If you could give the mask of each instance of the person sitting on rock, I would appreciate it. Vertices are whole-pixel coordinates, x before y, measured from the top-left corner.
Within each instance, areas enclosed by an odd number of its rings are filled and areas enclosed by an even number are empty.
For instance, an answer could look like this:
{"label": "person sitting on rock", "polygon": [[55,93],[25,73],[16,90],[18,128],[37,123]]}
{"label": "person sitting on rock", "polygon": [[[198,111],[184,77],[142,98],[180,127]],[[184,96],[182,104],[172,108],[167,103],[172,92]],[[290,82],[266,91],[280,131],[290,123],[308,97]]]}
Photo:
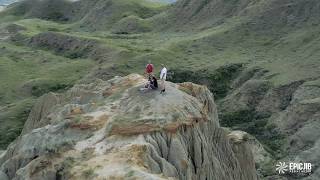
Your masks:
{"label": "person sitting on rock", "polygon": [[150,89],[155,90],[158,88],[158,84],[157,80],[155,76],[151,76],[153,77],[149,77],[148,81],[144,87],[144,88],[141,89],[141,91],[152,90]]}
{"label": "person sitting on rock", "polygon": [[144,88],[148,89],[149,88],[152,81],[152,78],[150,77],[148,77],[148,81],[145,85]]}
{"label": "person sitting on rock", "polygon": [[158,88],[158,84],[157,80],[155,76],[152,76],[152,78],[150,82],[150,88],[154,90]]}

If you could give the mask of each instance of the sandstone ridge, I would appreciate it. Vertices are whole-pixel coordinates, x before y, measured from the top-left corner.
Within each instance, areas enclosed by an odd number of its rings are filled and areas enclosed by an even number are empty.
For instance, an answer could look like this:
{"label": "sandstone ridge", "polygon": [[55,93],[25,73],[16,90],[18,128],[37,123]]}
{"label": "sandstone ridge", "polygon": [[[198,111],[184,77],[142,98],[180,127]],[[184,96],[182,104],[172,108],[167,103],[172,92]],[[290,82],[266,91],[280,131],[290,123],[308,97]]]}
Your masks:
{"label": "sandstone ridge", "polygon": [[252,154],[247,143],[243,133],[234,133],[220,127],[215,104],[211,92],[205,87],[190,83],[175,84],[168,82],[166,95],[160,95],[159,91],[141,92],[139,90],[146,80],[142,76],[134,74],[124,77],[116,77],[108,81],[96,80],[90,83],[78,84],[64,94],[58,94],[50,93],[41,97],[33,109],[24,127],[22,134],[0,156],[0,177],[4,179],[90,179],[205,179],[248,180],[257,178]]}

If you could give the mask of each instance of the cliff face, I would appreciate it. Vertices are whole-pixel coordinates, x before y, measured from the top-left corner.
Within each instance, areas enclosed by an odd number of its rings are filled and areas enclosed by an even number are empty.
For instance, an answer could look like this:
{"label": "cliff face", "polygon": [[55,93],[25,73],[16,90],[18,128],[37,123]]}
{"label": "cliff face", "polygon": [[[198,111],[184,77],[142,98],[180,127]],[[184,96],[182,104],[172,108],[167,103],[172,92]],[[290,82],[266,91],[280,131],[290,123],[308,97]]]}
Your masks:
{"label": "cliff face", "polygon": [[146,92],[138,91],[146,80],[138,75],[130,75],[126,77],[116,77],[108,81],[97,80],[88,84],[77,85],[66,93],[61,95],[55,94],[48,94],[42,97],[34,107],[26,123],[21,136],[8,147],[7,151],[0,155],[0,177],[11,179],[118,179],[228,179],[245,180],[256,179],[256,174],[253,157],[246,140],[246,133],[230,132],[220,127],[216,108],[212,95],[206,87],[189,83],[175,84],[167,82],[167,95],[160,95],[158,91]]}

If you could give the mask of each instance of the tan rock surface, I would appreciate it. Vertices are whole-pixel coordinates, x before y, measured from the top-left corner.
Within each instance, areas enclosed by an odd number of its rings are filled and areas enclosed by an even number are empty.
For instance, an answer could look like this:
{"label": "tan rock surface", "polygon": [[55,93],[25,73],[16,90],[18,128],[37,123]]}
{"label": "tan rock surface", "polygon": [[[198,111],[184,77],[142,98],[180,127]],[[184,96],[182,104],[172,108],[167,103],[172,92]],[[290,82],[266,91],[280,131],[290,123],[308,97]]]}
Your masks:
{"label": "tan rock surface", "polygon": [[43,96],[35,106],[24,128],[22,135],[8,147],[7,151],[0,158],[0,174],[12,179],[118,179],[227,179],[244,180],[257,179],[253,156],[244,136],[236,132],[229,135],[229,132],[220,127],[215,104],[212,95],[206,87],[188,83],[179,84],[167,83],[167,92],[164,96],[157,91],[143,92],[139,91],[145,81],[142,76],[134,74],[124,77],[117,77],[108,81],[97,80],[89,84],[81,84],[74,87],[65,94],[50,94]]}

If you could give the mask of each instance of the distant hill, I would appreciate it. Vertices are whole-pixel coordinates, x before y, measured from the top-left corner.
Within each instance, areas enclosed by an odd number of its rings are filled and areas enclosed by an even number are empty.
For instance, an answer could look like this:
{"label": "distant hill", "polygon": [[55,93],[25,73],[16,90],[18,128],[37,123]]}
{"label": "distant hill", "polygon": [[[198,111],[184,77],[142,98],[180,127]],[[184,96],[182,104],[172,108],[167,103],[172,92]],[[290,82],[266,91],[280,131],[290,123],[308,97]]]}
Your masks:
{"label": "distant hill", "polygon": [[[286,26],[292,26],[301,25],[309,23],[314,24],[318,24],[320,15],[319,11],[320,1],[314,0],[287,0],[283,1],[269,0],[264,1],[260,0],[240,0],[236,1],[214,0],[181,0],[176,3],[175,7],[170,10],[168,21],[172,21],[169,27],[178,27],[181,29],[199,29],[208,28],[222,24],[232,18],[237,18],[246,21],[250,24],[260,26],[257,28],[264,29],[273,27],[280,28]],[[187,26],[191,28],[186,28]]]}
{"label": "distant hill", "polygon": [[27,0],[12,6],[9,11],[10,13],[27,18],[36,18],[61,22],[77,22],[74,27],[89,30],[104,30],[109,29],[116,23],[121,20],[130,16],[135,16],[135,19],[145,19],[153,16],[163,11],[167,4],[153,1],[143,0],[87,0],[77,1],[57,0],[53,1],[49,0]]}

